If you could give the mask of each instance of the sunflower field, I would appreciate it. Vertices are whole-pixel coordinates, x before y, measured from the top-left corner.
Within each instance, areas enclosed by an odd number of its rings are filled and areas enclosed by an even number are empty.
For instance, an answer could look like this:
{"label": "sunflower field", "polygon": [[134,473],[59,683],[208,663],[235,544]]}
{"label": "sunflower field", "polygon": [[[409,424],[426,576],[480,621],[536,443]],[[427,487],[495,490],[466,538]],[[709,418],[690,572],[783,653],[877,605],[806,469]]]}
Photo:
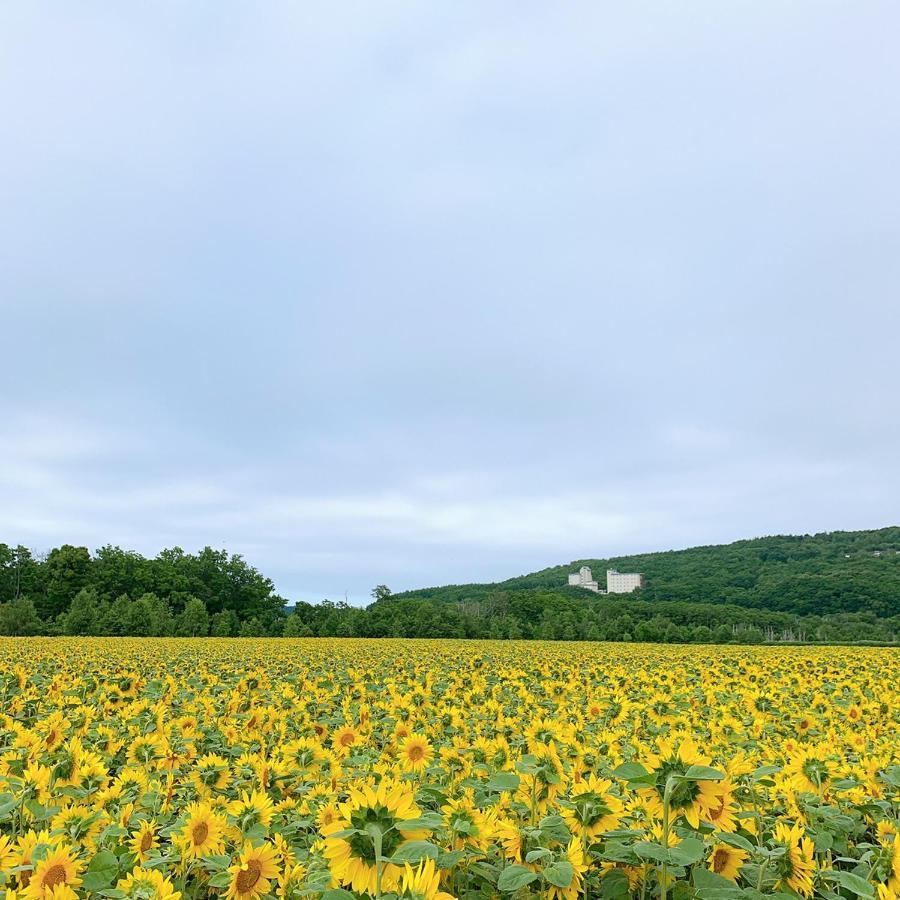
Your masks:
{"label": "sunflower field", "polygon": [[890,900],[900,897],[900,652],[884,649],[325,639],[34,639],[0,639],[0,894],[1,898],[310,898],[314,900],[494,898],[718,900],[799,897]]}

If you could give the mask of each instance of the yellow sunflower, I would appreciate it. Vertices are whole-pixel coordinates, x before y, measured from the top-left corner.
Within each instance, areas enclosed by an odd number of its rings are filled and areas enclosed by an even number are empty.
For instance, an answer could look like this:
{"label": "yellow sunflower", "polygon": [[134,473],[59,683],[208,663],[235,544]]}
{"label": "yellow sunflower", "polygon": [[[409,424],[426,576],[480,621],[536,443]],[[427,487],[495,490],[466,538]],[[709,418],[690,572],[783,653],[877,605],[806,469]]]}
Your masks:
{"label": "yellow sunflower", "polygon": [[215,813],[208,803],[193,803],[187,809],[187,820],[176,838],[185,858],[196,858],[221,853],[224,846],[224,834],[227,824],[221,816]]}
{"label": "yellow sunflower", "polygon": [[129,845],[135,855],[140,862],[144,862],[151,851],[159,846],[159,842],[156,833],[157,827],[155,823],[150,821],[143,821],[136,830],[132,832],[131,839]]}
{"label": "yellow sunflower", "polygon": [[417,735],[411,735],[402,743],[400,751],[400,760],[402,771],[420,773],[428,766],[433,756],[433,750],[430,743],[425,737]]}
{"label": "yellow sunflower", "polygon": [[576,900],[582,891],[583,876],[588,867],[585,860],[582,842],[576,837],[572,837],[560,859],[566,861],[571,865],[573,872],[572,880],[568,886],[563,888],[552,884],[548,885],[546,896],[548,900],[555,900],[560,897],[564,900]]}
{"label": "yellow sunflower", "polygon": [[405,900],[455,900],[454,896],[440,890],[440,872],[436,870],[434,860],[428,859],[419,864],[415,870],[409,864],[405,864],[399,894]]}
{"label": "yellow sunflower", "polygon": [[724,843],[717,843],[713,848],[708,860],[708,867],[709,871],[735,882],[740,871],[749,854],[743,850]]}
{"label": "yellow sunflower", "polygon": [[603,833],[618,828],[624,808],[622,800],[611,792],[612,782],[591,774],[573,787],[570,799],[572,806],[562,808],[560,812],[571,833],[578,836],[589,843]]}
{"label": "yellow sunflower", "polygon": [[81,884],[80,873],[84,865],[76,858],[72,848],[64,843],[50,848],[49,852],[41,859],[36,861],[23,896],[32,900],[51,896],[55,888],[63,887],[72,888]]}
{"label": "yellow sunflower", "polygon": [[[340,818],[321,830],[325,839],[324,856],[328,860],[333,877],[342,885],[350,885],[355,892],[375,894],[377,881],[375,846],[375,835],[381,835],[381,857],[390,857],[408,841],[422,839],[428,834],[427,830],[402,828],[400,823],[420,817],[420,811],[415,802],[413,790],[407,785],[384,780],[376,788],[368,785],[352,788],[348,800],[340,805]],[[403,870],[392,862],[382,865],[382,890],[394,890]],[[354,833],[347,836],[340,836],[342,832],[353,829]]]}
{"label": "yellow sunflower", "polygon": [[242,792],[241,799],[229,804],[228,810],[230,815],[238,820],[238,824],[244,832],[255,825],[260,824],[268,828],[272,820],[274,805],[268,794],[254,789],[251,793]]}
{"label": "yellow sunflower", "polygon": [[337,752],[343,755],[348,754],[353,746],[359,742],[360,738],[360,734],[358,730],[350,725],[344,725],[337,729],[331,736],[331,744],[333,749]]}
{"label": "yellow sunflower", "polygon": [[473,790],[467,789],[460,797],[450,800],[442,809],[445,827],[450,836],[453,850],[460,850],[466,847],[485,851],[489,846],[494,834],[496,815],[496,810],[482,811],[475,805]]}
{"label": "yellow sunflower", "polygon": [[174,885],[158,869],[147,869],[138,867],[134,869],[124,878],[119,880],[116,886],[118,890],[124,892],[125,898],[134,898],[134,900],[180,900],[182,893],[175,890]]}
{"label": "yellow sunflower", "polygon": [[271,879],[277,877],[279,871],[277,850],[267,842],[255,848],[248,842],[241,853],[238,862],[228,869],[232,876],[226,896],[235,900],[254,900],[271,890]]}
{"label": "yellow sunflower", "polygon": [[[648,813],[655,818],[662,818],[664,796],[669,777],[673,775],[684,775],[691,766],[697,765],[709,767],[712,763],[709,757],[702,755],[692,739],[688,737],[682,739],[676,749],[669,739],[659,739],[657,743],[659,753],[645,756],[648,769],[655,775],[653,784],[638,791]],[[701,819],[706,817],[707,809],[721,806],[721,798],[726,791],[721,782],[709,780],[679,780],[674,783],[669,800],[670,809],[673,814],[683,816],[693,828],[699,828]]]}
{"label": "yellow sunflower", "polygon": [[776,860],[776,870],[778,874],[777,887],[786,886],[804,896],[811,896],[814,888],[813,879],[815,869],[813,841],[804,836],[803,826],[797,825],[791,826],[785,823],[780,822],[775,825],[773,834],[776,842],[787,848],[787,853]]}

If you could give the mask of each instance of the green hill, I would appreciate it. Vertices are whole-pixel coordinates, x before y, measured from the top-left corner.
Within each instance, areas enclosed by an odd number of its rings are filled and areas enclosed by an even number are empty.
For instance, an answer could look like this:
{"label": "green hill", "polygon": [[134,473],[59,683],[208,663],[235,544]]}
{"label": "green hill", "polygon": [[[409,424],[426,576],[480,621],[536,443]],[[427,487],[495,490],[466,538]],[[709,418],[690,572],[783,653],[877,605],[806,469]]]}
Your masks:
{"label": "green hill", "polygon": [[[709,630],[722,639],[726,628],[736,631],[752,629],[766,639],[891,640],[900,629],[900,526],[875,530],[757,538],[728,544],[610,558],[578,560],[493,584],[469,584],[427,588],[394,595],[380,603],[400,604],[447,603],[477,617],[514,618],[526,633],[560,636],[559,631],[585,636],[585,621],[593,623],[595,632],[610,638],[609,622],[615,620],[621,630],[644,632],[644,639],[659,639],[659,632]],[[567,575],[585,564],[591,567],[602,588],[607,568],[644,573],[646,587],[629,595],[598,595],[567,584]]]}

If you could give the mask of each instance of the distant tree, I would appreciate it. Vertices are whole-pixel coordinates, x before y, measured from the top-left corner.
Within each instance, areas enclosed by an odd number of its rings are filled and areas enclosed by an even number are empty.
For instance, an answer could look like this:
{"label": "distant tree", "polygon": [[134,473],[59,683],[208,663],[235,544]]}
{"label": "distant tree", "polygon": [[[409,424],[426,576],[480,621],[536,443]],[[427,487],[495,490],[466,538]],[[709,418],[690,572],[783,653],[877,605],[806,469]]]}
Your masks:
{"label": "distant tree", "polygon": [[34,559],[30,551],[21,545],[14,548],[0,542],[0,603],[24,596],[29,597],[37,596],[41,591],[41,584],[42,565]]}
{"label": "distant tree", "polygon": [[383,584],[379,584],[371,591],[371,595],[374,601],[377,602],[388,598],[393,595],[389,587]]}
{"label": "distant tree", "polygon": [[126,635],[137,636],[149,636],[153,635],[151,601],[155,596],[146,594],[129,603],[125,613],[123,629]]}
{"label": "distant tree", "polygon": [[115,598],[107,607],[105,619],[103,626],[103,633],[107,635],[118,636],[129,634],[128,628],[130,620],[131,600],[125,593]]}
{"label": "distant tree", "polygon": [[284,622],[284,637],[310,637],[312,634],[312,630],[297,613],[291,613]]}
{"label": "distant tree", "polygon": [[146,603],[149,621],[149,634],[156,636],[169,636],[175,633],[175,620],[167,600],[152,593],[147,593],[141,598]]}
{"label": "distant tree", "polygon": [[240,637],[260,637],[265,636],[265,630],[259,619],[252,617],[242,623],[240,630]]}
{"label": "distant tree", "polygon": [[43,596],[37,599],[36,605],[39,615],[46,620],[64,614],[80,590],[88,585],[91,572],[91,558],[87,548],[64,545],[51,551],[46,562],[46,588]]}
{"label": "distant tree", "polygon": [[191,597],[185,604],[184,609],[177,621],[177,634],[184,636],[206,636],[209,632],[209,616],[205,604],[198,597]]}
{"label": "distant tree", "polygon": [[69,635],[95,635],[100,633],[103,617],[97,592],[92,588],[83,588],[74,597],[68,610],[61,619],[64,632]]}
{"label": "distant tree", "polygon": [[31,600],[20,596],[0,604],[0,634],[10,636],[25,636],[38,634],[42,632],[42,624]]}
{"label": "distant tree", "polygon": [[236,614],[233,610],[223,610],[213,616],[211,622],[211,636],[224,637],[235,636],[238,632],[240,628],[240,623]]}

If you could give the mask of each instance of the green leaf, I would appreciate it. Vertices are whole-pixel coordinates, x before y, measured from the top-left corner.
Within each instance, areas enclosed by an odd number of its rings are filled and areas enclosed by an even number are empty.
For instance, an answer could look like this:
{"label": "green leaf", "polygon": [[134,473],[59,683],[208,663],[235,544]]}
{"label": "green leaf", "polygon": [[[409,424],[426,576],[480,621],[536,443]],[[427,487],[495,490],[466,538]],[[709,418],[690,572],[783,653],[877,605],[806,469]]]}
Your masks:
{"label": "green leaf", "polygon": [[231,872],[223,871],[214,875],[209,879],[208,884],[210,887],[217,888],[226,888],[230,885],[231,879]]}
{"label": "green leaf", "polygon": [[451,869],[458,865],[465,855],[464,851],[459,850],[448,852],[441,852],[436,861],[436,867],[441,870],[446,870]]}
{"label": "green leaf", "polygon": [[546,880],[551,884],[560,888],[568,888],[571,884],[574,877],[574,869],[571,863],[566,860],[559,860],[543,868],[543,874]]}
{"label": "green leaf", "polygon": [[735,883],[724,877],[701,867],[693,869],[692,876],[693,882],[700,896],[705,898],[714,896],[719,897],[730,895],[738,895],[742,893]]}
{"label": "green leaf", "polygon": [[351,892],[337,888],[333,888],[323,892],[321,900],[356,900],[355,896]]}
{"label": "green leaf", "polygon": [[675,865],[680,866],[688,866],[694,864],[704,857],[704,846],[703,841],[695,838],[686,838],[677,845],[669,848],[669,861]]}
{"label": "green leaf", "polygon": [[427,841],[420,840],[406,842],[398,848],[391,859],[392,863],[401,864],[408,862],[415,863],[425,859],[431,859],[436,860],[440,852],[439,848],[435,845]]}
{"label": "green leaf", "polygon": [[626,873],[620,869],[611,869],[602,879],[600,893],[601,900],[620,900],[629,896],[630,892],[630,885]]}
{"label": "green leaf", "polygon": [[502,771],[496,773],[490,777],[485,785],[486,789],[490,791],[513,791],[517,790],[520,784],[520,777],[513,772]]}
{"label": "green leaf", "polygon": [[511,865],[503,870],[498,880],[497,886],[502,892],[512,893],[529,884],[538,878],[537,874],[520,865]]}
{"label": "green leaf", "polygon": [[423,829],[430,830],[434,830],[440,827],[443,821],[442,816],[438,813],[427,813],[417,818],[401,821],[397,824],[397,828],[402,831],[410,831]]}
{"label": "green leaf", "polygon": [[756,849],[750,841],[740,835],[721,832],[717,835],[717,840],[727,844],[744,850],[752,853]]}
{"label": "green leaf", "polygon": [[639,842],[630,847],[641,859],[650,859],[660,863],[669,861],[666,849],[660,844],[653,842]]}
{"label": "green leaf", "polygon": [[119,861],[113,853],[107,850],[102,850],[93,857],[83,877],[83,882],[82,886],[84,890],[96,892],[111,886],[119,871]]}
{"label": "green leaf", "polygon": [[231,863],[231,857],[226,854],[203,857],[202,861],[205,867],[209,870],[215,872],[221,871],[227,869]]}
{"label": "green leaf", "polygon": [[525,859],[525,863],[533,863],[552,855],[552,851],[544,848],[540,848],[528,852]]}
{"label": "green leaf", "polygon": [[683,776],[675,776],[677,777],[693,781],[704,780],[717,781],[722,780],[726,777],[724,773],[711,767],[699,765],[692,765],[687,770]]}
{"label": "green leaf", "polygon": [[633,761],[620,764],[612,773],[615,777],[627,781],[642,781],[650,778],[650,774],[642,764]]}
{"label": "green leaf", "polygon": [[875,891],[873,886],[866,880],[860,876],[844,871],[831,871],[825,873],[824,877],[830,880],[836,881],[843,887],[849,890],[853,893],[861,897],[874,897]]}

